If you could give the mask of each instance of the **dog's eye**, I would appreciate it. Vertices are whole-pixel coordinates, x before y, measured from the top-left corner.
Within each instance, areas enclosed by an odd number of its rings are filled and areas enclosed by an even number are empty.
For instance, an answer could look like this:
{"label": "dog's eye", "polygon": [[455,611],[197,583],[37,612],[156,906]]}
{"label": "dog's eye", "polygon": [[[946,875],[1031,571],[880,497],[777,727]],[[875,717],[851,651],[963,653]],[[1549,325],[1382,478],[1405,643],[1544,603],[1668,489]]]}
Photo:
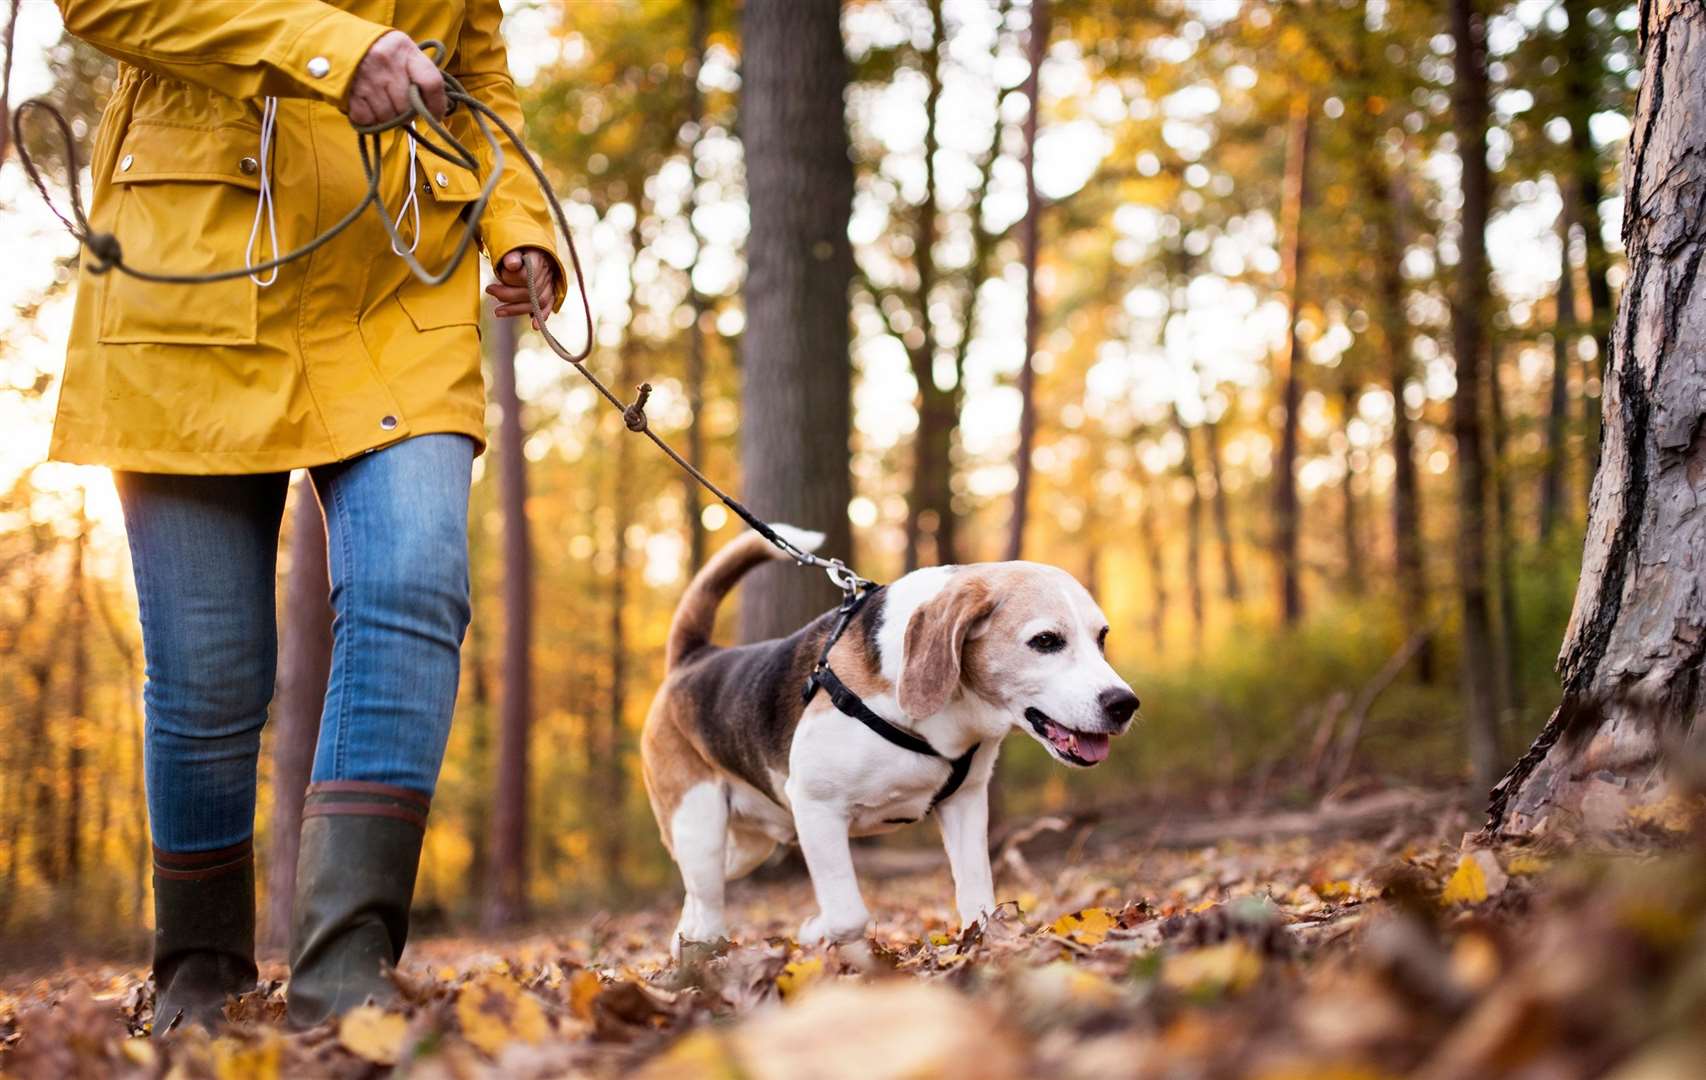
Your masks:
{"label": "dog's eye", "polygon": [[1060,634],[1053,632],[1042,632],[1029,639],[1028,646],[1039,653],[1053,653],[1061,650],[1066,646],[1066,641]]}
{"label": "dog's eye", "polygon": [[1110,627],[1103,627],[1098,636],[1097,642],[1099,650],[1105,653],[1106,643]]}

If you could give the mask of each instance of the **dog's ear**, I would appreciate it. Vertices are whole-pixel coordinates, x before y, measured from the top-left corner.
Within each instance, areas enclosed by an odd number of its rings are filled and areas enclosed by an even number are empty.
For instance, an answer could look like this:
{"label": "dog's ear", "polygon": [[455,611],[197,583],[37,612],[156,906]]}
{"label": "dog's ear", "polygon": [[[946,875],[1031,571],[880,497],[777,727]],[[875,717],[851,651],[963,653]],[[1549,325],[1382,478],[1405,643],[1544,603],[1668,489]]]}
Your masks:
{"label": "dog's ear", "polygon": [[961,682],[961,664],[966,639],[976,625],[996,608],[996,597],[985,583],[973,577],[955,578],[937,596],[921,606],[911,615],[904,637],[904,651],[897,695],[902,710],[913,720],[922,720],[942,711]]}

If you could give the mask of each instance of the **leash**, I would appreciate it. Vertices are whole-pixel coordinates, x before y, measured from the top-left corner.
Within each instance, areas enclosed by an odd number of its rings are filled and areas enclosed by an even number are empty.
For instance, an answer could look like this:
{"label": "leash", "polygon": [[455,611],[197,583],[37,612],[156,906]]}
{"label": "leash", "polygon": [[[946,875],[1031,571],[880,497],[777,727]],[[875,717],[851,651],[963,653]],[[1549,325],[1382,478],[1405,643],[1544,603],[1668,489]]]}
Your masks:
{"label": "leash", "polygon": [[[10,117],[14,144],[27,174],[56,218],[92,257],[91,273],[119,272],[151,283],[202,284],[262,275],[310,255],[350,227],[370,206],[375,208],[396,253],[420,282],[433,287],[450,278],[475,242],[480,220],[505,166],[505,153],[493,126],[504,136],[536,180],[554,220],[566,241],[585,332],[585,345],[574,351],[563,346],[547,327],[548,311],[534,258],[523,258],[533,319],[551,350],[578,371],[623,417],[627,430],[644,436],[748,526],[799,565],[820,568],[843,593],[844,602],[863,595],[876,584],[855,572],[839,559],[821,557],[794,544],[717,485],[652,429],[644,409],[653,388],[642,382],[632,403],[625,403],[585,365],[596,339],[582,262],[565,213],[536,157],[502,116],[466,91],[460,82],[444,69],[450,55],[442,42],[429,40],[418,43],[423,52],[431,50],[443,77],[450,108],[467,107],[491,153],[492,169],[466,214],[466,224],[445,266],[434,274],[421,265],[399,234],[402,214],[393,219],[380,189],[383,134],[402,127],[414,145],[478,176],[479,161],[426,106],[418,87],[409,86],[410,109],[387,121],[367,126],[353,125],[367,188],[361,199],[342,218],[297,249],[258,263],[222,270],[188,274],[138,268],[129,263],[115,234],[94,230],[83,207],[75,136],[62,111],[43,97],[23,101]],[[70,217],[57,206],[23,136],[26,115],[45,112],[58,128],[66,159]],[[444,145],[422,136],[413,123],[421,120]]]}

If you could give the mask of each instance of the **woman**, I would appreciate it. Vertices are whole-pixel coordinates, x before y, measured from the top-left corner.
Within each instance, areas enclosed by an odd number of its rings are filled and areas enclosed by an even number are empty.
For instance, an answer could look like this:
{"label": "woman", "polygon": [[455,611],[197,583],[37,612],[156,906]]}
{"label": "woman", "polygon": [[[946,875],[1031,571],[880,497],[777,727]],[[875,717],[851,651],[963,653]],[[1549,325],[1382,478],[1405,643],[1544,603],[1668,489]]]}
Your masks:
{"label": "woman", "polygon": [[[272,271],[208,285],[165,285],[82,271],[51,456],[114,469],[133,557],[146,660],[146,780],[155,865],[155,1028],[218,1021],[225,999],[255,987],[253,825],[260,732],[275,683],[275,553],[290,469],[307,467],[326,516],[335,621],[332,671],[304,814],[291,945],[290,1020],[308,1026],[395,991],[383,972],[402,952],[426,815],[448,735],[469,608],[466,519],[472,458],[484,447],[477,260],[467,259],[445,284],[429,288],[411,277],[374,212],[310,255]],[[190,273],[257,264],[303,245],[360,200],[366,188],[350,123],[374,124],[406,111],[411,83],[439,116],[447,112],[442,77],[414,41],[442,40],[462,86],[520,128],[521,116],[501,37],[499,0],[183,3],[178,0],[59,0],[68,30],[122,62],[93,152],[93,227],[115,233],[131,266]],[[386,136],[382,189],[404,239],[429,270],[446,262],[482,178],[448,164],[396,131]],[[527,312],[524,259],[548,277],[560,304],[563,275],[546,206],[530,175],[506,169],[479,223],[481,245],[497,266],[498,316]],[[492,164],[466,108],[447,116],[452,133]]]}

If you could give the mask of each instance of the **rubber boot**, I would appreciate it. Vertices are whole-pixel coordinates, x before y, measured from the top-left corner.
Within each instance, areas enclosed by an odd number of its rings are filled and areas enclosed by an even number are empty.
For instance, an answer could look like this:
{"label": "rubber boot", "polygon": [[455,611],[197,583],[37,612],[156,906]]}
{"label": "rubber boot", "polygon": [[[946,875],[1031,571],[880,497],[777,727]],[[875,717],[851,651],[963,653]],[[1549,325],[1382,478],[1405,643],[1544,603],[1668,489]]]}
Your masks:
{"label": "rubber boot", "polygon": [[310,784],[305,799],[294,904],[287,1004],[289,1022],[296,1028],[312,1027],[370,1001],[383,1005],[398,994],[388,974],[403,952],[429,802],[427,795],[399,787],[353,780]]}
{"label": "rubber boot", "polygon": [[211,1031],[224,1019],[223,1007],[229,998],[254,990],[257,978],[255,959],[255,884],[252,839],[217,851],[177,854],[154,849],[155,934],[153,963],[156,997],[152,1033],[157,1036],[195,1023]]}

